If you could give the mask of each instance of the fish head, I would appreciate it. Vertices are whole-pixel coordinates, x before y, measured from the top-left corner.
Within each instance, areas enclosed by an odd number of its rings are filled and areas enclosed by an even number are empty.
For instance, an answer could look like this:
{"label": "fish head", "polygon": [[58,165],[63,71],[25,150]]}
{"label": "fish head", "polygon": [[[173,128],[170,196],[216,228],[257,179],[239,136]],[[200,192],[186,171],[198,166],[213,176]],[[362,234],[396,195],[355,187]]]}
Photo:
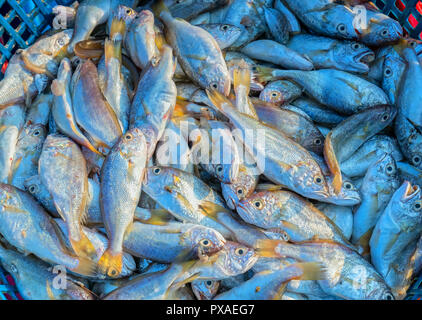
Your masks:
{"label": "fish head", "polygon": [[420,60],[421,57],[422,59],[422,41],[414,39],[409,38],[407,39],[408,45],[414,49],[416,53]]}
{"label": "fish head", "polygon": [[419,185],[412,185],[409,181],[404,181],[400,188],[396,190],[392,197],[390,201],[391,209],[391,214],[394,215],[393,219],[400,226],[402,230],[412,230],[417,226],[422,223],[422,206],[421,191]]}
{"label": "fish head", "polygon": [[217,63],[213,64],[207,64],[206,68],[198,75],[205,80],[206,86],[208,90],[216,90],[226,96],[228,96],[230,92],[231,84],[231,79],[226,64],[220,64]]}
{"label": "fish head", "polygon": [[42,143],[47,135],[47,131],[44,125],[40,124],[30,124],[24,128],[18,139],[18,144],[19,142],[21,148],[31,153],[41,148],[42,147]]}
{"label": "fish head", "polygon": [[367,73],[369,70],[369,64],[375,60],[375,53],[370,49],[364,45],[358,42],[347,41],[347,42],[337,44],[334,49],[333,56],[334,59],[337,64],[346,70],[352,72]]}
{"label": "fish head", "polygon": [[312,166],[312,165],[303,164],[303,165],[297,168],[297,174],[293,182],[298,190],[299,193],[305,196],[312,198],[318,198],[325,199],[330,197],[330,191],[329,184],[324,176],[321,171],[320,167],[317,165]]}
{"label": "fish head", "polygon": [[172,78],[174,74],[176,67],[176,60],[173,55],[173,49],[169,46],[164,44],[161,50],[161,55],[160,57],[156,56],[152,57],[150,63],[150,68],[157,68],[162,71],[161,72],[163,76],[170,78]]}
{"label": "fish head", "polygon": [[46,38],[46,42],[43,46],[43,50],[50,51],[50,52],[56,59],[60,60],[66,56],[67,56],[67,48],[69,44],[73,34],[73,29],[68,29],[57,33],[50,37]]}
{"label": "fish head", "polygon": [[70,139],[63,135],[59,134],[49,134],[43,144],[43,153],[47,154],[48,153],[56,154],[58,153],[67,154],[66,150],[73,146],[75,144]]}
{"label": "fish head", "polygon": [[215,296],[217,293],[220,286],[220,281],[210,280],[195,280],[191,282],[191,287],[193,292],[195,296],[198,300],[212,300]]}
{"label": "fish head", "polygon": [[260,93],[259,99],[268,102],[273,103],[279,105],[286,103],[291,100],[293,92],[300,91],[296,94],[300,94],[301,92],[296,85],[289,81],[283,80],[273,81],[268,83],[265,87]]}
{"label": "fish head", "polygon": [[22,267],[22,255],[14,251],[10,250],[7,249],[0,245],[0,262],[3,268],[12,276],[15,281],[19,281],[20,277],[19,269]]}
{"label": "fish head", "polygon": [[116,151],[120,152],[121,156],[130,161],[132,160],[135,161],[141,157],[142,155],[146,153],[147,145],[145,136],[142,131],[138,128],[132,128],[125,133],[120,139],[119,143],[118,143],[112,148]]}
{"label": "fish head", "polygon": [[242,32],[241,28],[230,24],[221,24],[217,23],[215,24],[211,24],[199,25],[204,29],[210,33],[217,41],[220,45],[220,49],[224,49],[232,45],[240,36]]}
{"label": "fish head", "polygon": [[[389,288],[387,288],[385,284],[378,284],[380,285],[375,285],[375,289],[369,292],[366,298],[372,300],[395,300],[395,298],[392,292]],[[375,282],[377,281],[375,280],[371,280]]]}
{"label": "fish head", "polygon": [[135,28],[140,28],[147,27],[151,28],[151,31],[153,31],[154,21],[154,16],[152,12],[148,10],[143,10],[138,13],[135,12],[135,16],[133,18],[132,23]]}
{"label": "fish head", "polygon": [[24,181],[24,188],[32,195],[37,198],[37,195],[41,193],[43,189],[43,188],[40,176],[39,175],[35,175],[30,177]]}
{"label": "fish head", "polygon": [[284,194],[278,191],[262,191],[260,192],[256,192],[244,199],[238,202],[236,209],[238,213],[245,222],[261,227],[267,227],[273,223],[274,219],[278,219],[280,212],[283,207],[285,201]]}
{"label": "fish head", "polygon": [[342,184],[340,191],[338,194],[335,192],[332,181],[332,176],[328,176],[326,177],[330,195],[332,202],[338,205],[351,206],[359,204],[361,201],[361,196],[359,191],[356,187],[351,180],[343,175]]}
{"label": "fish head", "polygon": [[170,167],[158,166],[148,167],[145,175],[143,188],[147,194],[153,197],[167,192],[171,192],[169,188],[173,187],[178,180],[178,173],[177,169],[174,169]]}
{"label": "fish head", "polygon": [[216,263],[220,269],[227,275],[233,276],[244,273],[250,269],[251,269],[258,259],[258,256],[254,249],[240,244],[235,242],[227,241],[223,249],[216,254],[219,256]]}
{"label": "fish head", "polygon": [[398,56],[392,55],[387,55],[385,58],[383,68],[383,75],[382,86],[384,90],[387,94],[389,98],[391,103],[395,103],[397,95],[399,91],[399,86],[404,72],[406,68],[406,64],[404,60]]}
{"label": "fish head", "polygon": [[130,25],[137,15],[137,12],[133,9],[129,7],[123,5],[119,5],[114,11],[113,14],[113,18],[120,20],[122,20],[125,22],[126,26]]}
{"label": "fish head", "polygon": [[210,255],[219,251],[224,247],[226,241],[222,235],[217,231],[211,228],[208,228],[203,226],[197,225],[188,230],[184,236],[189,238],[194,247],[198,249],[200,253],[206,255]]}
{"label": "fish head", "polygon": [[358,37],[358,31],[354,27],[355,14],[348,8],[344,6],[336,6],[326,11],[321,13],[322,17],[322,20],[326,23],[325,27],[327,30],[333,37],[343,39],[352,39]]}
{"label": "fish head", "polygon": [[378,161],[374,163],[369,167],[367,171],[367,175],[374,177],[373,181],[379,181],[379,183],[384,184],[389,181],[398,181],[399,176],[396,162],[392,155],[388,153],[384,153],[384,155]]}
{"label": "fish head", "polygon": [[379,45],[394,42],[400,39],[403,35],[403,29],[399,22],[383,14],[379,13],[373,13],[368,11],[368,27],[364,33],[361,37],[361,41],[368,44],[373,45]]}
{"label": "fish head", "polygon": [[227,183],[221,183],[222,190],[222,194],[227,204],[230,209],[234,210],[239,201],[241,201],[252,194],[257,184],[257,180],[255,175],[251,175],[247,173],[245,168],[242,164],[239,168],[239,173],[237,178],[235,182],[226,184]]}

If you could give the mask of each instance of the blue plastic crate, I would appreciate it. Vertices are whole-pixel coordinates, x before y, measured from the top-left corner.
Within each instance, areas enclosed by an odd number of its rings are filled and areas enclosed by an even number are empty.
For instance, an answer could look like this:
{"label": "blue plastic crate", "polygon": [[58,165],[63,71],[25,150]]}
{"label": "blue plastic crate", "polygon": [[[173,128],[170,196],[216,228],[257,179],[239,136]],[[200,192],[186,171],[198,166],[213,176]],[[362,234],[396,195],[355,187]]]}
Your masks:
{"label": "blue plastic crate", "polygon": [[0,0],[0,70],[3,70],[4,65],[18,48],[25,48],[32,44],[42,33],[49,29],[52,18],[52,8],[58,4],[66,5],[74,1],[71,0]]}
{"label": "blue plastic crate", "polygon": [[422,0],[375,0],[374,2],[379,9],[385,14],[399,21],[400,23],[409,34],[412,38],[422,40]]}
{"label": "blue plastic crate", "polygon": [[8,280],[6,276],[5,270],[0,266],[0,300],[20,300],[22,299],[17,291],[16,287],[11,285]]}
{"label": "blue plastic crate", "polygon": [[422,273],[421,273],[411,288],[408,290],[406,300],[422,300]]}

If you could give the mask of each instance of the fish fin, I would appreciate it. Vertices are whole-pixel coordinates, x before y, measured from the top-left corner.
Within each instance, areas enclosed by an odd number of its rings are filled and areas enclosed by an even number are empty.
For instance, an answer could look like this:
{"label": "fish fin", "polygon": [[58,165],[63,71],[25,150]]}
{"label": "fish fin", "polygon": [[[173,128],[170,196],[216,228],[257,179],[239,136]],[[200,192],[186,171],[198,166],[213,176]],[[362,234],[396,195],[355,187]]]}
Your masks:
{"label": "fish fin", "polygon": [[88,238],[82,230],[81,233],[81,240],[77,241],[69,237],[69,240],[73,249],[78,256],[84,256],[88,257],[93,258],[97,255],[96,250],[92,243]]}
{"label": "fish fin", "polygon": [[333,180],[332,184],[333,184],[334,191],[337,195],[340,193],[342,185],[342,177],[340,167],[337,159],[335,154],[331,138],[332,132],[333,131],[329,132],[325,139],[324,147],[323,154],[324,152],[324,157],[331,172],[333,176]]}
{"label": "fish fin", "polygon": [[277,255],[276,249],[279,244],[285,242],[283,241],[278,240],[262,239],[258,239],[255,247],[257,251],[258,255],[262,256],[263,257],[281,257],[278,253]]}
{"label": "fish fin", "polygon": [[123,256],[122,252],[115,254],[113,254],[109,248],[104,252],[104,253],[98,262],[98,268],[99,272],[113,278],[117,277],[121,274],[123,266]]}
{"label": "fish fin", "polygon": [[302,270],[302,275],[298,277],[297,276],[297,280],[324,280],[326,277],[325,272],[326,274],[326,267],[322,264],[318,262],[303,262],[294,264]]}
{"label": "fish fin", "polygon": [[282,297],[286,291],[287,285],[288,285],[288,281],[281,283],[279,287],[278,287],[276,292],[272,298],[272,300],[281,300],[282,298]]}
{"label": "fish fin", "polygon": [[137,221],[147,224],[156,225],[167,225],[171,218],[172,217],[167,210],[163,209],[154,209],[149,211],[152,213],[150,218],[146,220],[139,218],[141,217],[134,216],[134,220]]}
{"label": "fish fin", "polygon": [[155,43],[156,46],[159,51],[162,51],[165,45],[167,45],[167,43],[163,34],[159,32],[156,32]]}
{"label": "fish fin", "polygon": [[250,88],[251,76],[249,68],[235,68],[233,72],[234,89],[237,96],[240,85],[246,88],[246,90],[245,94],[249,97]]}
{"label": "fish fin", "polygon": [[23,157],[20,157],[15,160],[14,158],[13,161],[13,167],[11,168],[10,169],[8,177],[8,183],[11,184],[12,184],[13,179],[16,172],[16,171],[20,165],[21,161],[22,161]]}
{"label": "fish fin", "polygon": [[56,79],[52,81],[51,86],[51,91],[54,96],[62,96],[65,92],[65,87],[63,81],[61,81],[57,79]]}
{"label": "fish fin", "polygon": [[231,214],[231,212],[227,209],[215,203],[208,201],[202,201],[198,206],[199,210],[200,208],[201,213],[214,220],[218,222],[219,222],[218,217],[218,213],[222,212]]}
{"label": "fish fin", "polygon": [[126,24],[124,20],[122,19],[114,18],[112,21],[110,32],[110,39],[113,41],[118,40],[122,40],[125,34],[126,26]]}
{"label": "fish fin", "polygon": [[253,68],[252,79],[254,79],[258,81],[259,82],[267,82],[274,78],[272,73],[274,69],[273,68],[255,65]]}
{"label": "fish fin", "polygon": [[66,253],[70,255],[74,255],[75,253],[72,248],[68,246],[66,241],[67,237],[54,219],[50,217],[49,219],[57,236],[62,248],[66,251]]}
{"label": "fish fin", "polygon": [[46,282],[46,286],[47,296],[48,296],[50,300],[56,300],[53,293],[50,283],[50,282],[47,278]]}
{"label": "fish fin", "polygon": [[94,276],[97,274],[96,269],[96,263],[92,260],[86,257],[79,257],[77,258],[79,262],[79,263],[77,267],[73,269],[71,269],[71,271],[81,275],[88,276]]}
{"label": "fish fin", "polygon": [[370,239],[372,235],[374,227],[372,227],[367,231],[359,238],[357,243],[362,250],[360,253],[362,256],[370,254],[370,247],[369,245]]}
{"label": "fish fin", "polygon": [[117,40],[112,40],[106,39],[104,44],[105,60],[105,61],[107,65],[112,58],[117,59],[121,62],[121,41]]}
{"label": "fish fin", "polygon": [[234,107],[230,100],[222,94],[216,90],[212,89],[211,90],[207,89],[206,88],[206,92],[208,97],[212,103],[217,109],[218,110],[224,112],[223,110],[226,108],[233,108],[234,110]]}

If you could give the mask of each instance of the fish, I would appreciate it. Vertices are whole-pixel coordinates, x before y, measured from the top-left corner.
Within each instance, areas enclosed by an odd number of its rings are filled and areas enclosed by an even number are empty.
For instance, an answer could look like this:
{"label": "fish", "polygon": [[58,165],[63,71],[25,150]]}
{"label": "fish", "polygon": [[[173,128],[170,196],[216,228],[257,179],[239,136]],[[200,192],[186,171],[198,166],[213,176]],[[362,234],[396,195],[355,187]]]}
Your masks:
{"label": "fish", "polygon": [[415,124],[403,114],[402,110],[399,107],[394,125],[394,131],[401,151],[405,159],[412,165],[419,169],[422,169],[422,155],[421,151],[422,137],[421,133]]}
{"label": "fish", "polygon": [[396,162],[390,154],[385,154],[377,161],[370,165],[363,179],[360,189],[362,196],[362,202],[359,207],[355,209],[354,216],[352,242],[362,250],[362,255],[367,255],[370,253],[369,246],[369,241],[371,237],[372,231],[376,224],[378,219],[387,206],[394,192],[399,188],[400,184]]}
{"label": "fish", "polygon": [[64,266],[67,269],[78,274],[89,276],[95,275],[95,263],[89,258],[82,256],[75,256],[73,252],[64,246],[64,241],[51,218],[31,195],[13,186],[5,184],[0,184],[0,209],[1,214],[0,233],[8,243],[12,245],[21,252],[26,254],[31,253],[48,263]]}
{"label": "fish", "polygon": [[293,82],[285,80],[275,80],[277,81],[272,81],[266,84],[265,88],[260,92],[259,99],[268,102],[272,103],[276,105],[283,105],[290,102],[294,101],[302,95],[302,88],[298,86]]}
{"label": "fish", "polygon": [[284,15],[289,27],[289,32],[292,34],[296,34],[301,32],[301,26],[297,18],[296,17],[284,3],[282,0],[275,0],[274,3],[274,9],[275,9]]}
{"label": "fish", "polygon": [[190,0],[186,1],[168,0],[164,0],[164,3],[168,8],[172,14],[176,17],[184,19],[189,20],[201,14],[202,13],[211,11],[218,8],[223,7],[230,1],[226,0],[202,0],[196,1]]}
{"label": "fish", "polygon": [[263,191],[255,193],[251,196],[241,201],[236,208],[237,212],[242,218],[246,222],[264,229],[276,232],[280,230],[287,233],[289,239],[296,242],[314,239],[327,239],[335,241],[349,247],[352,247],[339,228],[325,215],[309,202],[297,195],[289,191],[280,190],[278,191]]}
{"label": "fish", "polygon": [[261,240],[257,247],[258,254],[263,256],[274,257],[289,257],[298,259],[304,262],[317,262],[321,263],[325,274],[325,278],[317,281],[321,288],[326,294],[349,300],[351,299],[368,300],[394,300],[394,296],[381,275],[376,271],[372,265],[363,258],[355,251],[343,245],[330,240],[325,240],[307,241],[296,243],[291,243],[278,240]]}
{"label": "fish", "polygon": [[238,39],[242,32],[240,28],[236,26],[227,24],[211,23],[206,24],[198,24],[197,26],[205,30],[213,36],[217,43],[220,49],[223,50],[228,48]]}
{"label": "fish", "polygon": [[64,136],[58,135],[48,135],[43,145],[42,151],[39,160],[39,166],[38,171],[42,182],[46,187],[53,199],[54,204],[59,214],[66,222],[68,230],[68,238],[75,253],[79,256],[85,256],[90,257],[95,253],[95,249],[90,241],[84,233],[82,227],[86,219],[86,208],[88,189],[88,174],[86,170],[86,163],[79,147],[70,139]]}
{"label": "fish", "polygon": [[372,263],[376,269],[385,278],[393,267],[394,260],[411,244],[415,250],[421,232],[422,226],[421,213],[422,205],[419,186],[413,185],[406,180],[394,193],[384,211],[380,216],[375,226],[369,243]]}
{"label": "fish", "polygon": [[120,139],[113,147],[107,156],[101,169],[100,178],[100,206],[103,219],[109,241],[108,247],[98,262],[100,272],[110,277],[116,277],[121,274],[123,265],[123,247],[124,237],[133,222],[134,213],[140,198],[142,185],[145,174],[145,169],[147,162],[147,144],[145,136],[139,128],[133,128],[124,134]]}
{"label": "fish", "polygon": [[194,224],[175,222],[169,222],[163,225],[154,225],[141,223],[136,221],[130,231],[125,236],[123,244],[124,251],[128,252],[137,257],[142,257],[163,263],[179,262],[183,260],[210,255],[222,249],[225,243],[223,236],[215,230],[200,225]]}
{"label": "fish", "polygon": [[24,126],[25,118],[25,110],[24,106],[20,105],[12,105],[0,110],[0,182],[6,183],[8,179],[12,166],[14,156],[20,132]]}
{"label": "fish", "polygon": [[398,96],[400,91],[400,87],[406,68],[406,62],[397,54],[395,50],[391,50],[391,53],[386,56],[384,60],[383,69],[383,73],[382,86],[383,90],[387,93],[391,103],[396,105],[398,102]]}
{"label": "fish", "polygon": [[[292,80],[303,88],[306,94],[318,102],[342,114],[350,115],[368,108],[383,105],[389,104],[388,98],[384,91],[379,87],[357,76],[343,71],[331,69],[323,69],[312,71],[290,70],[282,70],[255,66],[254,72],[257,78],[264,80],[274,80],[281,79]],[[338,95],[337,92],[342,92],[342,95]]]}
{"label": "fish", "polygon": [[212,300],[216,295],[220,286],[220,282],[219,281],[207,280],[195,280],[191,282],[191,287],[193,292],[195,296],[198,300]]}
{"label": "fish", "polygon": [[314,66],[312,62],[304,56],[289,48],[277,42],[270,40],[265,39],[263,40],[257,40],[249,43],[241,49],[241,52],[254,59],[270,62],[279,65],[284,68],[291,70],[313,70]]}
{"label": "fish", "polygon": [[[32,104],[28,107],[24,128],[32,124],[40,124],[45,126],[47,125],[51,110],[53,101],[53,94],[42,94],[36,97]],[[62,61],[66,59],[65,57]]]}
{"label": "fish", "polygon": [[72,276],[66,275],[62,276],[58,279],[60,271],[57,271],[48,264],[31,255],[26,256],[20,253],[0,247],[0,259],[5,270],[10,273],[22,298],[26,300],[96,300],[96,295],[94,294],[80,282]]}
{"label": "fish", "polygon": [[221,50],[212,35],[200,27],[194,26],[183,20],[174,19],[169,12],[164,10],[160,14],[160,18],[166,27],[165,30],[165,36],[167,41],[171,46],[183,70],[192,81],[203,88],[213,88],[227,96],[229,93],[231,81]]}
{"label": "fish", "polygon": [[369,70],[369,65],[375,58],[374,52],[366,46],[358,42],[348,41],[344,41],[323,37],[305,34],[299,34],[292,37],[288,43],[287,47],[304,56],[309,57],[316,69],[329,69],[331,68],[348,72],[361,73],[367,73]]}
{"label": "fish", "polygon": [[290,26],[289,22],[283,13],[274,8],[264,7],[264,16],[266,24],[269,30],[269,32],[272,38],[279,43],[285,45],[289,41],[290,33]]}
{"label": "fish", "polygon": [[212,208],[216,206],[225,208],[225,204],[221,196],[200,179],[194,175],[174,168],[168,167],[153,166],[146,169],[146,177],[143,186],[143,190],[162,207],[167,210],[175,217],[180,220],[185,222],[198,224],[215,229],[219,232],[226,238],[232,233],[229,230],[206,215],[203,205],[207,205]]}
{"label": "fish", "polygon": [[342,179],[340,163],[352,155],[363,143],[383,129],[393,121],[397,112],[395,107],[390,105],[382,105],[375,107],[366,109],[346,119],[337,126],[329,133],[325,139],[324,148],[324,157],[331,172],[334,177],[333,182],[334,189],[336,193],[341,189]]}
{"label": "fish", "polygon": [[349,241],[352,235],[353,225],[353,208],[349,206],[344,206],[332,204],[324,203],[319,203],[314,206],[323,213],[339,228],[346,239]]}

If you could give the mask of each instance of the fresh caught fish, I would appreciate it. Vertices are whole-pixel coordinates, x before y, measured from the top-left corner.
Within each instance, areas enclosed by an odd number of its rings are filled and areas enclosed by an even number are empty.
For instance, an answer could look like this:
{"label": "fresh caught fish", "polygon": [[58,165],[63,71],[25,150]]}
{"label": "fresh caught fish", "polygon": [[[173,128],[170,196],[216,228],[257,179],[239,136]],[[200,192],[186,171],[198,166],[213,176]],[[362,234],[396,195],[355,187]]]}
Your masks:
{"label": "fresh caught fish", "polygon": [[217,23],[213,24],[209,23],[210,24],[200,24],[196,26],[200,27],[205,30],[213,36],[217,43],[220,49],[223,50],[229,47],[238,39],[241,34],[241,29],[237,26],[226,24],[221,24]]}
{"label": "fresh caught fish", "polygon": [[290,26],[289,22],[283,13],[282,13],[276,9],[271,8],[267,7],[264,7],[264,15],[266,24],[273,39],[279,43],[284,45],[288,42],[290,34]]}
{"label": "fresh caught fish", "polygon": [[322,125],[326,125],[331,127],[336,125],[345,120],[344,116],[322,105],[315,101],[315,100],[303,97],[300,97],[297,99],[290,103],[299,108],[305,112],[314,122]]}
{"label": "fresh caught fish", "polygon": [[342,206],[333,204],[323,203],[316,204],[316,208],[325,214],[342,232],[345,238],[349,240],[352,236],[353,224],[353,208],[349,206]]}
{"label": "fresh caught fish", "polygon": [[50,113],[52,106],[53,98],[53,94],[42,94],[38,96],[28,108],[26,117],[25,122],[25,127],[34,124],[39,124],[47,126]]}
{"label": "fresh caught fish", "polygon": [[299,98],[302,94],[302,88],[298,86],[294,83],[290,81],[284,80],[278,80],[267,83],[264,89],[260,92],[259,99],[268,102],[278,105],[282,105],[290,102]]}
{"label": "fresh caught fish", "polygon": [[191,282],[191,287],[193,292],[195,296],[198,300],[212,300],[216,295],[220,287],[220,283],[219,281],[207,280],[195,280]]}

